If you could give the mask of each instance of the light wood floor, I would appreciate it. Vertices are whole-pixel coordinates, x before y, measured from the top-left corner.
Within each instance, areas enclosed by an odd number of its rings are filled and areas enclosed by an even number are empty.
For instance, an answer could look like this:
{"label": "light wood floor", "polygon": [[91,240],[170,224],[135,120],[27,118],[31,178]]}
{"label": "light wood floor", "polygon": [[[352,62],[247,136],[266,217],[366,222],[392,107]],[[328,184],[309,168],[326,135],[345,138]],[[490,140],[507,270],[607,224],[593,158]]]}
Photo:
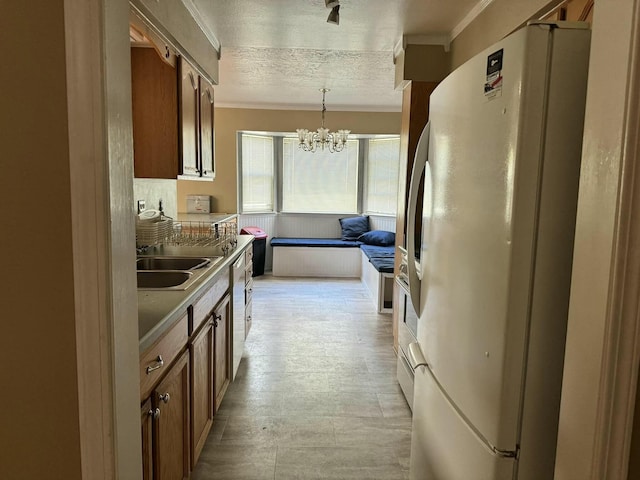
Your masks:
{"label": "light wood floor", "polygon": [[236,379],[229,387],[197,466],[192,476],[193,480],[314,479],[392,480],[408,478],[411,418],[409,409],[395,379],[396,360],[392,344],[391,315],[376,315],[373,302],[358,280],[291,279],[266,275],[254,278],[253,309],[253,324]]}

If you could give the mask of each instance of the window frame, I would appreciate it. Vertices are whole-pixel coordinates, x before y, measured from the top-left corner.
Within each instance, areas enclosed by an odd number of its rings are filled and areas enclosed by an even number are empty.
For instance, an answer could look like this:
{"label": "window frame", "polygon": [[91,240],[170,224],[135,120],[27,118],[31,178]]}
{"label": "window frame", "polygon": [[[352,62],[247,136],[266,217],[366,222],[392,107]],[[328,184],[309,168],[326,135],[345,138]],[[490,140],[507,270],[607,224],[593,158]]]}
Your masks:
{"label": "window frame", "polygon": [[[238,131],[236,138],[237,166],[237,208],[239,213],[247,215],[258,214],[267,214],[279,212],[279,193],[278,182],[279,174],[277,166],[278,160],[278,145],[277,137],[267,132]],[[244,211],[243,184],[242,139],[244,135],[270,137],[273,141],[273,177],[272,181],[273,197],[273,209],[261,211]]]}
{"label": "window frame", "polygon": [[[243,130],[237,132],[237,190],[238,212],[245,215],[268,214],[337,215],[362,215],[371,213],[365,212],[367,191],[366,178],[366,166],[368,162],[367,157],[369,150],[369,141],[373,139],[400,138],[400,134],[368,135],[357,135],[354,139],[358,140],[357,173],[357,198],[356,205],[357,211],[331,212],[322,213],[316,212],[292,211],[282,211],[283,199],[283,172],[284,168],[283,147],[283,138],[295,138],[295,133],[279,133]],[[273,180],[274,196],[273,202],[274,206],[273,210],[258,212],[249,211],[245,212],[242,198],[243,182],[242,155],[242,135],[264,136],[272,138],[274,147],[274,176]],[[372,213],[372,215],[394,217],[394,214]]]}

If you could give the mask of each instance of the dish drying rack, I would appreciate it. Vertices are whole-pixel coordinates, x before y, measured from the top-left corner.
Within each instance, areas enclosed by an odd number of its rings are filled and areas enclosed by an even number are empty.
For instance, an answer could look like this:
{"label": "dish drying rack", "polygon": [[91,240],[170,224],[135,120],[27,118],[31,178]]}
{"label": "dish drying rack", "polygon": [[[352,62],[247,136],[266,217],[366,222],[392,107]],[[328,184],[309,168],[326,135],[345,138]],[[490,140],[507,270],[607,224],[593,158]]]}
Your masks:
{"label": "dish drying rack", "polygon": [[151,223],[139,221],[136,225],[136,243],[138,248],[162,245],[177,246],[195,246],[218,247],[225,255],[237,245],[237,224],[233,222],[223,222],[215,223],[200,221],[185,221],[177,222],[168,217],[163,217],[159,221]]}
{"label": "dish drying rack", "polygon": [[173,227],[173,220],[168,217],[163,217],[157,221],[136,221],[136,247],[141,248],[155,246],[163,244],[171,236]]}

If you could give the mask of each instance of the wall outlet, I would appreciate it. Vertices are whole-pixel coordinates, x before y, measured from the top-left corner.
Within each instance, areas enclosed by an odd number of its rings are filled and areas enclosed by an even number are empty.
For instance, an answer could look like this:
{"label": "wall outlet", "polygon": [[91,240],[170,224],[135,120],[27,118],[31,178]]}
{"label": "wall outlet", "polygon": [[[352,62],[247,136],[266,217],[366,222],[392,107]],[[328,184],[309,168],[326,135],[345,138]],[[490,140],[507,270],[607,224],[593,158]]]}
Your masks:
{"label": "wall outlet", "polygon": [[146,210],[146,204],[145,200],[138,200],[137,203],[137,208],[138,214],[145,210]]}

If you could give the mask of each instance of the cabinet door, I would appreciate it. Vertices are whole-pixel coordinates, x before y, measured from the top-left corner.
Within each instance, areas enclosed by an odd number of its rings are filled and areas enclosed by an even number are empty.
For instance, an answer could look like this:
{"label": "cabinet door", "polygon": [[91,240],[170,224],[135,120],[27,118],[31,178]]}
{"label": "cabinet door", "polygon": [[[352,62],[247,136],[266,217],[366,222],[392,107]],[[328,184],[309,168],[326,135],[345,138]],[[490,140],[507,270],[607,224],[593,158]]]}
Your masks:
{"label": "cabinet door", "polygon": [[220,302],[213,311],[214,319],[215,340],[214,359],[215,366],[214,385],[215,411],[219,409],[220,404],[225,393],[231,377],[230,370],[231,365],[229,336],[230,328],[230,296],[227,294]]}
{"label": "cabinet door", "polygon": [[152,428],[154,416],[151,399],[147,399],[143,404],[141,408],[141,421],[142,445],[143,480],[153,480],[153,457],[152,453],[153,449],[153,430]]}
{"label": "cabinet door", "polygon": [[215,177],[214,148],[215,144],[214,135],[214,90],[212,85],[202,77],[199,78],[200,84],[200,150],[201,176],[212,179]]}
{"label": "cabinet door", "polygon": [[200,331],[193,339],[190,345],[191,373],[191,468],[195,466],[213,422],[214,404],[213,390],[214,366],[214,328],[213,323],[210,319],[204,325]]}
{"label": "cabinet door", "polygon": [[252,325],[252,303],[250,300],[245,306],[245,339],[246,339],[248,335]]}
{"label": "cabinet door", "polygon": [[155,457],[154,468],[154,480],[177,480],[188,479],[190,472],[189,443],[190,439],[189,432],[190,415],[189,400],[189,353],[185,352],[177,361],[153,392],[153,406],[160,411],[155,421],[154,441],[154,453]]}
{"label": "cabinet door", "polygon": [[178,107],[177,74],[176,69],[164,62],[153,48],[131,48],[133,144],[134,148],[134,174],[136,178],[153,178],[176,179],[178,174]]}
{"label": "cabinet door", "polygon": [[180,59],[180,105],[181,171],[182,175],[200,177],[200,171],[198,165],[198,150],[199,138],[198,133],[199,115],[198,106],[199,102],[198,83],[198,76],[196,71],[187,62],[182,56]]}

